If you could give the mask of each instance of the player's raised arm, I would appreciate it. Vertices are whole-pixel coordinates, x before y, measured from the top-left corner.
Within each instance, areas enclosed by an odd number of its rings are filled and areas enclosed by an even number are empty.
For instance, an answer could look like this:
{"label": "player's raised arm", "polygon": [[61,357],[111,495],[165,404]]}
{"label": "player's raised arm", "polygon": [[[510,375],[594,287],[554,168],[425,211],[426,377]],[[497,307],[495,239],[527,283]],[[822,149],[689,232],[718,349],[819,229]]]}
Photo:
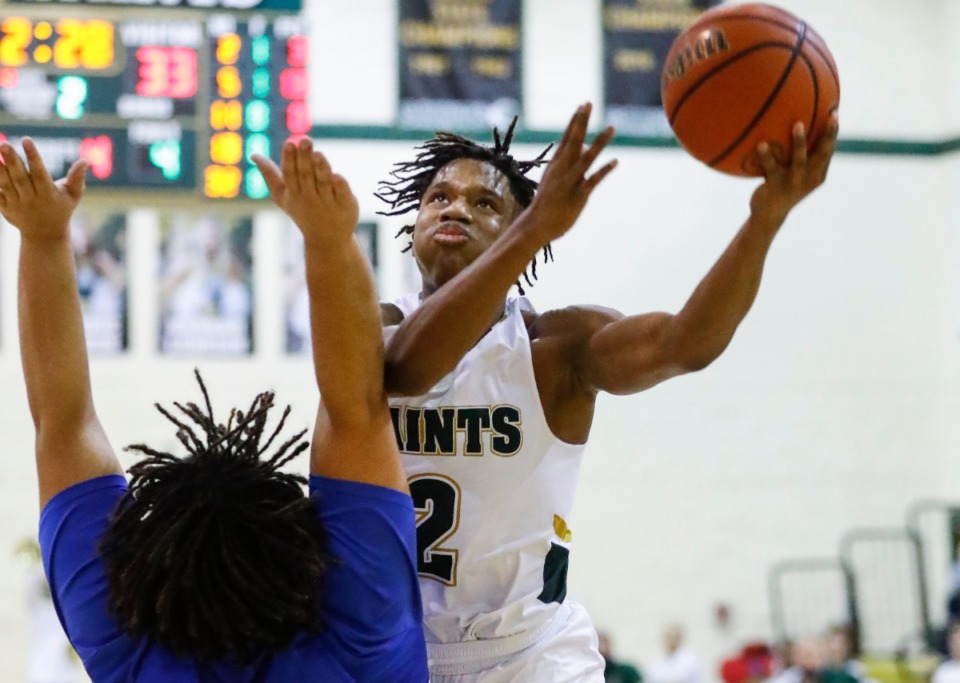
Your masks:
{"label": "player's raised arm", "polygon": [[74,484],[105,474],[122,473],[122,469],[101,427],[94,408],[73,253],[69,237],[69,220],[84,192],[85,161],[77,161],[64,179],[55,182],[48,173],[32,140],[24,137],[23,146],[27,161],[26,166],[9,143],[0,143],[0,212],[21,234],[18,283],[18,309],[21,357],[29,404],[36,431],[36,455],[41,507],[56,494]]}
{"label": "player's raised arm", "polygon": [[[617,161],[609,162],[590,175],[591,166],[612,138],[614,129],[608,127],[588,146],[584,146],[591,105],[585,104],[574,114],[544,174],[539,190],[531,203],[476,260],[425,299],[423,305],[403,321],[389,340],[386,351],[386,386],[391,395],[413,396],[424,393],[452,369],[463,356],[483,335],[499,315],[510,287],[518,281],[540,249],[569,230],[577,220],[592,192],[615,166]],[[430,202],[432,195],[428,188],[424,201]]]}
{"label": "player's raised arm", "polygon": [[799,124],[794,130],[793,156],[785,165],[776,162],[768,145],[761,144],[758,153],[767,177],[752,196],[750,216],[731,243],[699,284],[680,312],[675,315],[663,313],[611,318],[597,327],[571,356],[577,360],[576,372],[580,386],[597,391],[625,394],[642,390],[672,376],[706,367],[724,351],[756,298],[766,258],[773,240],[791,210],[824,182],[835,147],[838,124],[835,114],[816,149],[808,158],[803,127]]}
{"label": "player's raised arm", "polygon": [[344,177],[333,173],[326,158],[313,148],[311,140],[303,138],[297,145],[288,142],[282,149],[281,167],[259,155],[254,160],[266,179],[273,201],[292,218],[304,236],[306,278],[309,297],[314,366],[321,397],[313,443],[311,469],[314,474],[361,481],[406,490],[406,483],[399,462],[383,386],[383,350],[380,313],[370,266],[354,236],[359,211],[357,201]]}

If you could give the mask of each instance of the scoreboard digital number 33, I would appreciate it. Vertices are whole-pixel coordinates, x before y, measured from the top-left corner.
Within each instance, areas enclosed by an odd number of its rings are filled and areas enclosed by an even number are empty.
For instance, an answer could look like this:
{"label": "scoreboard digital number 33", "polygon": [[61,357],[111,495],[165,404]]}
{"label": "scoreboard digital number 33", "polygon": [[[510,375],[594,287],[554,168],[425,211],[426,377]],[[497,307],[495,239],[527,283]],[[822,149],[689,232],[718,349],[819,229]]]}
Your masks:
{"label": "scoreboard digital number 33", "polygon": [[254,152],[274,157],[285,139],[309,134],[309,46],[299,14],[209,14],[198,20],[79,18],[46,18],[35,16],[4,16],[0,22],[0,138],[15,141],[26,134],[34,138],[52,174],[64,173],[71,162],[83,155],[90,163],[88,185],[124,189],[172,188],[197,191],[209,198],[261,198],[268,195],[262,178],[249,159]]}

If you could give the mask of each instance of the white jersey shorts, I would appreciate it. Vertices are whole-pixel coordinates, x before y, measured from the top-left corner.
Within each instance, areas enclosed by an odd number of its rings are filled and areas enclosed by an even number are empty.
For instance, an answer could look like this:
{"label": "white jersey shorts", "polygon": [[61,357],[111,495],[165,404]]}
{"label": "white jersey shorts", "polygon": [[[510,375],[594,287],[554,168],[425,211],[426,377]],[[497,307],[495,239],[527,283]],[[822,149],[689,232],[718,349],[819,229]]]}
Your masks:
{"label": "white jersey shorts", "polygon": [[590,617],[580,604],[567,600],[553,619],[537,631],[507,638],[450,644],[428,644],[428,659],[432,683],[604,683],[604,661],[598,652],[598,638]]}

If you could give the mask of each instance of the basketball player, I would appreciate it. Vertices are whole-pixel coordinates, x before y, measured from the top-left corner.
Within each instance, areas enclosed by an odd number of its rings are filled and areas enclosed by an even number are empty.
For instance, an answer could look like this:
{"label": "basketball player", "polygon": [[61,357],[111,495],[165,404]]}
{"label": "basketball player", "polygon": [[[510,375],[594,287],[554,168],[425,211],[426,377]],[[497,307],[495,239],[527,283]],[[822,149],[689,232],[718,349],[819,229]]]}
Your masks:
{"label": "basketball player", "polygon": [[0,144],[0,213],[22,233],[19,267],[19,319],[23,370],[36,433],[36,457],[41,507],[40,536],[44,565],[60,621],[93,681],[146,683],[364,681],[426,683],[427,672],[414,560],[414,512],[397,455],[382,380],[383,363],[378,311],[370,271],[352,234],[357,218],[357,202],[346,183],[306,141],[282,149],[282,170],[260,157],[273,200],[293,218],[304,234],[314,336],[316,380],[323,392],[311,452],[310,496],[304,495],[305,479],[280,468],[308,447],[300,434],[281,440],[267,456],[289,413],[289,407],[271,433],[264,432],[274,394],[260,393],[247,411],[233,410],[225,424],[216,422],[207,392],[200,380],[204,401],[159,410],[173,422],[189,456],[181,458],[140,445],[130,447],[146,457],[130,469],[129,486],[94,407],[68,228],[70,216],[83,195],[85,162],[76,162],[62,181],[53,182],[31,140],[23,139],[26,167],[8,143]]}
{"label": "basketball player", "polygon": [[506,298],[509,290],[535,261],[538,253],[573,225],[594,188],[612,168],[612,161],[590,176],[587,171],[613,134],[609,128],[584,147],[590,104],[576,111],[538,187],[524,174],[540,161],[518,162],[509,153],[510,134],[490,148],[451,134],[441,134],[424,145],[415,161],[399,164],[379,195],[391,205],[390,215],[418,210],[414,224],[406,228],[422,278],[422,290],[383,307],[387,342],[385,375],[397,437],[418,515],[418,559],[431,673],[435,683],[602,682],[604,673],[595,632],[582,607],[565,599],[570,536],[567,521],[598,393],[629,394],[645,390],[667,379],[706,367],[724,350],[755,299],[767,250],[791,209],[824,181],[835,144],[837,121],[832,119],[823,139],[808,158],[803,126],[795,127],[793,157],[779,164],[766,143],[757,149],[766,178],[752,196],[750,217],[678,314],[654,313],[627,316],[604,307],[576,306],[537,314],[525,298]]}

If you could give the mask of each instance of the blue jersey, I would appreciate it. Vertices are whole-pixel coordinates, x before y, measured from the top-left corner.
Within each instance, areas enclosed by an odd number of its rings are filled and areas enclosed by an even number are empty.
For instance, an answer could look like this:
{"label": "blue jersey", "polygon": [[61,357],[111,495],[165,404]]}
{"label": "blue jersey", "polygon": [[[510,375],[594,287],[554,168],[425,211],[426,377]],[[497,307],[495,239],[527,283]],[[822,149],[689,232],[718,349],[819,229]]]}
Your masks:
{"label": "blue jersey", "polygon": [[59,619],[94,683],[287,683],[356,683],[427,683],[427,666],[415,556],[415,521],[411,498],[398,491],[373,485],[311,476],[310,493],[317,502],[318,514],[329,536],[330,552],[341,561],[326,571],[321,599],[326,627],[320,634],[300,634],[286,651],[270,655],[245,668],[224,664],[201,665],[172,655],[155,644],[123,634],[108,612],[108,584],[97,546],[112,513],[128,487],[124,476],[110,475],[82,482],[59,493],[43,509],[40,521],[40,542],[46,574]]}

